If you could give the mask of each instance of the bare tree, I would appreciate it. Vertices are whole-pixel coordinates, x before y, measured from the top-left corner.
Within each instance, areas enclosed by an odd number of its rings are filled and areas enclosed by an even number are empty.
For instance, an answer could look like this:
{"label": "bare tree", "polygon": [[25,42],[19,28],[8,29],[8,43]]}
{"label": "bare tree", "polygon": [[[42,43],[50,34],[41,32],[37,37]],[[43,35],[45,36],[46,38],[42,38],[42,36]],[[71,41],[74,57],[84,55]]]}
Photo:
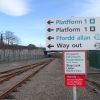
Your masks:
{"label": "bare tree", "polygon": [[15,35],[14,36],[14,32],[9,31],[5,31],[4,36],[4,40],[5,44],[9,45],[13,45],[18,44],[20,43],[20,39]]}

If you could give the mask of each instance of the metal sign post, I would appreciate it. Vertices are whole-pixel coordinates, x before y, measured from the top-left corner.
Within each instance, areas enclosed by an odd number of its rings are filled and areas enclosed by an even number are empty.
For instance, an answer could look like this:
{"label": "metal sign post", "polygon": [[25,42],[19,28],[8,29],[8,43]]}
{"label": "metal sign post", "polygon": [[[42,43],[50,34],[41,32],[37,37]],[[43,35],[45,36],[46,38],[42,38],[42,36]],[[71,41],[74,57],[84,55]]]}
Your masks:
{"label": "metal sign post", "polygon": [[73,100],[77,100],[77,86],[85,86],[85,78],[86,68],[85,70],[86,65],[86,61],[85,57],[86,59],[85,51],[73,51],[69,50],[71,51],[64,52],[64,62],[65,76],[65,86],[73,86]]}
{"label": "metal sign post", "polygon": [[64,57],[63,61],[65,77],[65,86],[72,86],[73,88],[73,100],[77,100],[77,92],[76,87],[79,86],[85,86],[86,84],[86,64],[86,55],[85,50],[100,50],[100,42],[99,44],[100,38],[100,30],[99,26],[100,22],[100,17],[69,17],[69,18],[62,19],[64,18],[58,19],[60,18],[54,19],[48,19],[46,25],[46,33],[47,31],[46,40],[46,50],[49,51],[63,51],[64,53],[63,57]]}
{"label": "metal sign post", "polygon": [[75,85],[73,88],[73,100],[77,100],[77,90]]}

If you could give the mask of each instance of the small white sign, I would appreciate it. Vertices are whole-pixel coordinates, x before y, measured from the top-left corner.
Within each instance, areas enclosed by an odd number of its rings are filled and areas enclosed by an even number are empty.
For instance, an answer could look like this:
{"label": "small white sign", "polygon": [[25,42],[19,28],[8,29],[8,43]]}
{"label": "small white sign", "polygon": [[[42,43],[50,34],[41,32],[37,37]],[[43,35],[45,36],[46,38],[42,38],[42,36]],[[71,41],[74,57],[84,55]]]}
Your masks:
{"label": "small white sign", "polygon": [[85,52],[83,51],[76,51],[78,52],[74,51],[73,52],[71,51],[69,52],[64,52],[64,62],[65,74],[85,74],[86,73],[85,69],[86,65],[85,58]]}

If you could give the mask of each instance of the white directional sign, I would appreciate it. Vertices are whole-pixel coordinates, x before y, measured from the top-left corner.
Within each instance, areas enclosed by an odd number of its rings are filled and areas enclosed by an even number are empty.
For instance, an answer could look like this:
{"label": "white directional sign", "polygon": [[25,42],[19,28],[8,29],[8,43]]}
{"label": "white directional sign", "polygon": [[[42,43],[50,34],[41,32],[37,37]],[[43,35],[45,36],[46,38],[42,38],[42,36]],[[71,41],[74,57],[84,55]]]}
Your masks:
{"label": "white directional sign", "polygon": [[68,34],[61,33],[57,34],[57,33],[55,34],[47,34],[46,44],[47,42],[46,48],[48,51],[55,50],[59,50],[57,51],[62,50],[100,50],[100,35],[99,33],[95,34],[90,34],[92,33],[86,34],[74,34],[70,33],[72,34],[68,33]]}
{"label": "white directional sign", "polygon": [[53,34],[58,33],[91,33],[89,32],[94,33],[100,32],[100,26],[99,28],[100,24],[100,17],[95,17],[97,18],[93,17],[88,18],[90,17],[69,17],[71,18],[59,19],[60,18],[56,19],[48,19],[47,22],[46,26],[47,28],[47,33],[55,33]]}
{"label": "white directional sign", "polygon": [[85,70],[86,66],[85,57],[85,52],[81,51],[75,52],[76,51],[72,52],[71,51],[69,52],[64,52],[64,64],[65,74],[85,74],[86,72],[86,68]]}
{"label": "white directional sign", "polygon": [[55,19],[48,19],[46,23],[46,30],[47,34],[46,39],[46,50],[50,51],[57,50],[55,51],[59,50],[57,51],[66,50],[100,50],[100,17],[69,17],[71,18],[59,19],[61,18]]}

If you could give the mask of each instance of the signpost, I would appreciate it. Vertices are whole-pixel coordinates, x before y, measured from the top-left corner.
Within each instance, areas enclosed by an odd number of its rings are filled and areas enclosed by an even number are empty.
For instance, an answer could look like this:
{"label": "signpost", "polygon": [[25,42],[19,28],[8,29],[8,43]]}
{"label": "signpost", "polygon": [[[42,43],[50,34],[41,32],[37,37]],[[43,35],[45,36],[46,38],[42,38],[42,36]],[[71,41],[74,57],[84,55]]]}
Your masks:
{"label": "signpost", "polygon": [[55,33],[53,34],[58,33],[58,34],[61,33],[66,33],[64,34],[71,33],[76,33],[74,34],[79,33],[96,33],[100,32],[100,27],[99,29],[100,23],[100,17],[68,17],[70,18],[65,18],[61,19],[63,18],[48,19],[46,25],[47,29],[47,33]]}
{"label": "signpost", "polygon": [[79,32],[78,34],[72,33],[71,34],[69,33],[66,34],[62,33],[57,34],[59,33],[52,34],[50,33],[48,34],[47,35],[46,42],[47,44],[46,49],[49,51],[55,50],[59,51],[64,50],[100,50],[100,33],[96,33],[92,34],[90,33],[86,34],[84,33],[80,34]]}
{"label": "signpost", "polygon": [[49,51],[63,51],[64,53],[64,62],[65,80],[65,86],[73,86],[73,100],[75,100],[77,99],[76,86],[85,86],[85,82],[86,66],[86,55],[85,51],[79,51],[82,50],[100,50],[100,17],[69,17],[71,18],[67,18],[61,19],[63,18],[53,19],[48,19],[46,23],[46,33],[47,31],[46,40],[46,50]]}
{"label": "signpost", "polygon": [[86,85],[85,80],[85,75],[65,75],[65,86],[85,86]]}
{"label": "signpost", "polygon": [[86,78],[85,79],[86,75],[85,77],[86,71],[86,55],[85,51],[64,51],[64,63],[63,61],[64,65],[65,79],[65,86],[73,86],[73,100],[77,100],[77,93],[76,86],[85,86],[86,84],[85,80]]}
{"label": "signpost", "polygon": [[64,53],[64,64],[65,74],[85,74],[86,72],[85,66],[86,67],[85,53],[84,51],[67,51],[65,52]]}
{"label": "signpost", "polygon": [[46,50],[49,51],[56,50],[54,51],[69,50],[100,50],[100,27],[99,29],[100,23],[100,17],[68,17],[70,18],[66,18],[62,19],[63,18],[48,19],[46,23],[46,28],[47,26],[46,30],[47,34],[46,39]]}
{"label": "signpost", "polygon": [[83,51],[77,51],[79,52],[75,51],[67,51],[65,52],[64,53],[64,65],[65,79],[65,86],[85,86],[85,81],[86,67],[85,52]]}

